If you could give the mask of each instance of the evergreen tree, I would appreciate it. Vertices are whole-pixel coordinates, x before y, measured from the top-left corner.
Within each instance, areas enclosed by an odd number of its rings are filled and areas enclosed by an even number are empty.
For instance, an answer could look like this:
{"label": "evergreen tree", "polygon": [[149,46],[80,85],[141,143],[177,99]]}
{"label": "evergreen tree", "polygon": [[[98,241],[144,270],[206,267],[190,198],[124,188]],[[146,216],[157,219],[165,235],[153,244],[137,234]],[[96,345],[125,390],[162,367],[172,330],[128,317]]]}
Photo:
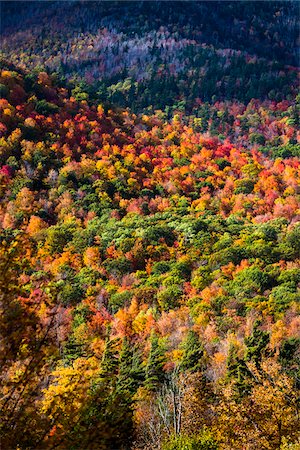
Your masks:
{"label": "evergreen tree", "polygon": [[129,340],[125,337],[123,340],[120,354],[119,365],[119,371],[117,379],[117,388],[118,392],[128,395],[131,399],[144,379],[145,374],[142,365],[141,357],[139,353],[135,347],[130,344]]}
{"label": "evergreen tree", "polygon": [[261,360],[264,355],[266,355],[266,348],[269,342],[269,333],[259,329],[261,322],[256,320],[253,327],[252,335],[245,339],[245,343],[247,347],[246,354],[246,361],[253,361],[257,365]]}
{"label": "evergreen tree", "polygon": [[63,359],[65,364],[72,364],[73,361],[80,357],[86,356],[86,354],[84,348],[84,344],[80,342],[77,342],[73,334],[71,334],[68,340],[64,346],[62,354]]}
{"label": "evergreen tree", "polygon": [[238,356],[236,347],[231,344],[227,361],[227,378],[230,380],[234,380],[238,391],[240,395],[244,395],[248,392],[250,388],[249,383],[246,381],[250,374],[246,364],[244,360]]}
{"label": "evergreen tree", "polygon": [[[132,409],[128,407],[128,396],[126,395],[117,388],[118,381],[119,365],[124,365],[124,351],[119,354],[119,339],[111,339],[108,337],[106,342],[101,364],[99,375],[92,383],[89,391],[88,400],[83,409],[80,420],[77,426],[71,433],[71,437],[77,444],[73,447],[78,449],[85,448],[95,448],[99,449],[118,448],[130,449],[130,440],[132,433],[133,422],[132,421]],[[123,360],[121,364],[121,356],[123,352]]]}
{"label": "evergreen tree", "polygon": [[104,352],[102,357],[101,368],[101,374],[103,377],[108,376],[113,377],[111,376],[116,375],[118,368],[118,349],[117,347],[119,343],[119,339],[112,339],[112,340],[108,338],[106,341]]}
{"label": "evergreen tree", "polygon": [[300,346],[300,338],[293,337],[288,339],[282,343],[280,350],[279,356],[279,360],[283,368],[286,373],[294,378],[297,388],[300,388],[300,356],[299,352]]}
{"label": "evergreen tree", "polygon": [[161,383],[165,380],[165,375],[163,369],[163,367],[166,361],[165,350],[157,335],[153,333],[150,340],[151,346],[146,368],[145,386],[150,390],[155,390],[159,385]]}
{"label": "evergreen tree", "polygon": [[197,372],[203,370],[204,366],[204,350],[203,345],[200,341],[198,335],[194,330],[190,330],[187,335],[186,339],[183,345],[183,355],[180,367],[182,371],[187,370],[191,372]]}

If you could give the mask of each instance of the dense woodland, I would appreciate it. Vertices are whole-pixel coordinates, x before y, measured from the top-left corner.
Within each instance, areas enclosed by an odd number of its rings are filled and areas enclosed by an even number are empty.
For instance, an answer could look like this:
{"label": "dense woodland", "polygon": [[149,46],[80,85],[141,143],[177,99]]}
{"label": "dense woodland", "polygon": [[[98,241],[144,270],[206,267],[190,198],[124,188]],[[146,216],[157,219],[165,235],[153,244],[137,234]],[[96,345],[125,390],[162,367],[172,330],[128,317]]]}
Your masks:
{"label": "dense woodland", "polygon": [[298,2],[175,2],[90,2],[87,8],[85,1],[63,2],[57,9],[57,2],[17,2],[3,3],[2,53],[9,56],[10,61],[24,68],[39,71],[46,68],[64,78],[75,88],[74,96],[83,99],[92,98],[102,102],[107,101],[139,111],[161,109],[171,112],[178,107],[190,113],[193,109],[197,114],[197,101],[232,100],[247,102],[254,98],[280,100],[293,97],[297,73],[298,53],[299,7]]}
{"label": "dense woodland", "polygon": [[297,51],[297,3],[289,2],[59,2],[4,2],[0,82],[0,379],[0,446],[5,450],[299,450],[300,446],[300,223],[300,156]]}

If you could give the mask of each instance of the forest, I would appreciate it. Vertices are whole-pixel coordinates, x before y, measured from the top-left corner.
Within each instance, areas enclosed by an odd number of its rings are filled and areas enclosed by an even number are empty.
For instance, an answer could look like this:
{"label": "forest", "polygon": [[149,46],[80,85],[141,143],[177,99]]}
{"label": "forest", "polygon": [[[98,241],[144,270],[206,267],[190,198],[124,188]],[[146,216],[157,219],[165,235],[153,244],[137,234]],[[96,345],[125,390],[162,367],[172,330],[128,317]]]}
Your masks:
{"label": "forest", "polygon": [[300,145],[299,120],[300,102],[298,69],[299,19],[297,2],[191,2],[93,2],[9,2],[1,2],[0,109],[0,448],[6,450],[300,450]]}

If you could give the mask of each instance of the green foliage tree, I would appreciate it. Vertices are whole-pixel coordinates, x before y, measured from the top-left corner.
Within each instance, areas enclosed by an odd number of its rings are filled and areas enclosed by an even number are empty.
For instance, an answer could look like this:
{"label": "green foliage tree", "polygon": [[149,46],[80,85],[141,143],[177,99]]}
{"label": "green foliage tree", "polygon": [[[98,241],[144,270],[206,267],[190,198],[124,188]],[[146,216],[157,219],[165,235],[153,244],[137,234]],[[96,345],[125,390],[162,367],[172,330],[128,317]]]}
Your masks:
{"label": "green foliage tree", "polygon": [[189,330],[187,336],[182,346],[183,353],[181,362],[180,363],[180,370],[184,372],[187,370],[193,373],[194,372],[202,371],[205,367],[204,354],[205,356],[203,344],[200,340],[198,335],[194,330]]}
{"label": "green foliage tree", "polygon": [[209,431],[203,430],[205,431],[200,431],[199,436],[198,434],[189,436],[181,435],[169,438],[164,444],[163,442],[162,450],[218,450],[218,444]]}
{"label": "green foliage tree", "polygon": [[229,351],[227,362],[227,380],[234,380],[237,389],[240,396],[243,396],[248,393],[250,388],[248,380],[250,374],[244,359],[239,356],[236,347],[233,345],[231,345]]}
{"label": "green foliage tree", "polygon": [[119,369],[116,386],[118,391],[124,395],[124,396],[129,395],[129,399],[131,400],[133,395],[135,394],[138,388],[143,382],[145,377],[145,373],[142,364],[141,356],[138,350],[133,344],[131,344],[128,338],[124,336],[120,353],[119,364]]}
{"label": "green foliage tree", "polygon": [[157,335],[157,334],[153,332],[150,339],[150,351],[147,362],[145,372],[145,387],[150,390],[154,390],[158,388],[159,384],[163,382],[165,378],[165,376],[163,368],[166,362],[165,349],[163,344]]}
{"label": "green foliage tree", "polygon": [[262,358],[267,355],[267,346],[269,342],[269,333],[264,331],[260,327],[262,321],[256,320],[253,326],[253,330],[251,336],[245,338],[245,343],[247,348],[245,357],[246,361],[253,361],[257,366]]}

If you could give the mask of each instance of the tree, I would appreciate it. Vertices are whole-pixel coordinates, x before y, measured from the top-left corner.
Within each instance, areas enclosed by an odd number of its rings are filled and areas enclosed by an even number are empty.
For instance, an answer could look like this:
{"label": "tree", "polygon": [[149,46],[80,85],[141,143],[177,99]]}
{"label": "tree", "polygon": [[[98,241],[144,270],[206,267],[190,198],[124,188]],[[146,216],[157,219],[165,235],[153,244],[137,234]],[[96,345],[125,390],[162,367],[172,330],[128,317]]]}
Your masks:
{"label": "tree", "polygon": [[53,305],[51,299],[40,290],[33,291],[28,295],[22,283],[22,277],[29,266],[30,245],[23,233],[12,233],[3,229],[0,235],[0,305],[1,311],[0,318],[1,354],[0,360],[1,376],[1,396],[0,400],[1,416],[0,432],[1,438],[1,445],[5,448],[37,448],[41,445],[51,426],[48,419],[39,412],[39,405],[43,389],[50,374],[49,359],[55,360],[57,356],[56,340],[55,331],[57,306]]}
{"label": "tree", "polygon": [[145,375],[140,354],[138,350],[132,345],[127,337],[124,336],[120,353],[119,364],[119,370],[118,374],[116,387],[118,392],[120,392],[124,397],[129,396],[129,403],[131,403],[132,399],[138,388],[142,384]]}
{"label": "tree", "polygon": [[189,450],[218,450],[218,445],[216,441],[213,437],[211,432],[205,430],[195,434],[191,435],[187,435],[173,436],[169,438],[163,443],[162,450],[176,450],[180,449]]}
{"label": "tree", "polygon": [[147,389],[152,390],[159,388],[160,383],[164,382],[165,376],[163,368],[166,361],[165,350],[164,346],[158,337],[156,333],[153,332],[150,339],[150,351],[146,367],[145,386]]}
{"label": "tree", "polygon": [[236,389],[234,383],[223,386],[220,401],[215,408],[218,418],[216,422],[216,432],[223,449],[239,449],[245,447],[250,450],[261,448],[268,450],[276,450],[280,448],[286,438],[290,442],[295,442],[299,436],[299,392],[295,386],[294,380],[283,373],[279,364],[273,359],[266,359],[261,362],[260,369],[257,369],[254,363],[248,363],[248,369],[252,375],[249,394],[240,399],[236,394]]}
{"label": "tree", "polygon": [[111,339],[108,337],[106,341],[104,350],[101,363],[101,367],[100,372],[103,377],[110,377],[114,378],[117,374],[119,362],[118,350],[119,340],[117,339]]}
{"label": "tree", "polygon": [[204,349],[203,345],[200,340],[198,335],[194,330],[189,330],[186,339],[182,345],[183,353],[182,359],[180,365],[180,370],[184,372],[187,370],[191,372],[191,373],[201,371],[205,368],[204,357]]}
{"label": "tree", "polygon": [[234,386],[238,391],[239,395],[243,396],[247,393],[249,389],[249,385],[248,381],[249,373],[247,366],[243,358],[239,356],[237,349],[233,344],[231,344],[229,350],[227,361],[227,376],[228,380],[234,380]]}
{"label": "tree", "polygon": [[213,405],[216,400],[212,383],[207,378],[202,372],[192,372],[194,373],[189,373],[184,376],[184,384],[185,388],[183,392],[182,405],[181,433],[184,435],[190,435],[193,430],[200,430],[206,427],[210,427],[214,423]]}
{"label": "tree", "polygon": [[35,108],[38,113],[44,115],[48,115],[53,114],[58,112],[59,108],[58,106],[52,103],[45,101],[47,100],[42,99],[37,102]]}
{"label": "tree", "polygon": [[259,329],[261,322],[256,320],[253,327],[252,335],[245,338],[245,343],[247,347],[246,352],[245,359],[249,361],[253,361],[257,365],[266,354],[267,353],[266,348],[269,342],[269,333]]}

